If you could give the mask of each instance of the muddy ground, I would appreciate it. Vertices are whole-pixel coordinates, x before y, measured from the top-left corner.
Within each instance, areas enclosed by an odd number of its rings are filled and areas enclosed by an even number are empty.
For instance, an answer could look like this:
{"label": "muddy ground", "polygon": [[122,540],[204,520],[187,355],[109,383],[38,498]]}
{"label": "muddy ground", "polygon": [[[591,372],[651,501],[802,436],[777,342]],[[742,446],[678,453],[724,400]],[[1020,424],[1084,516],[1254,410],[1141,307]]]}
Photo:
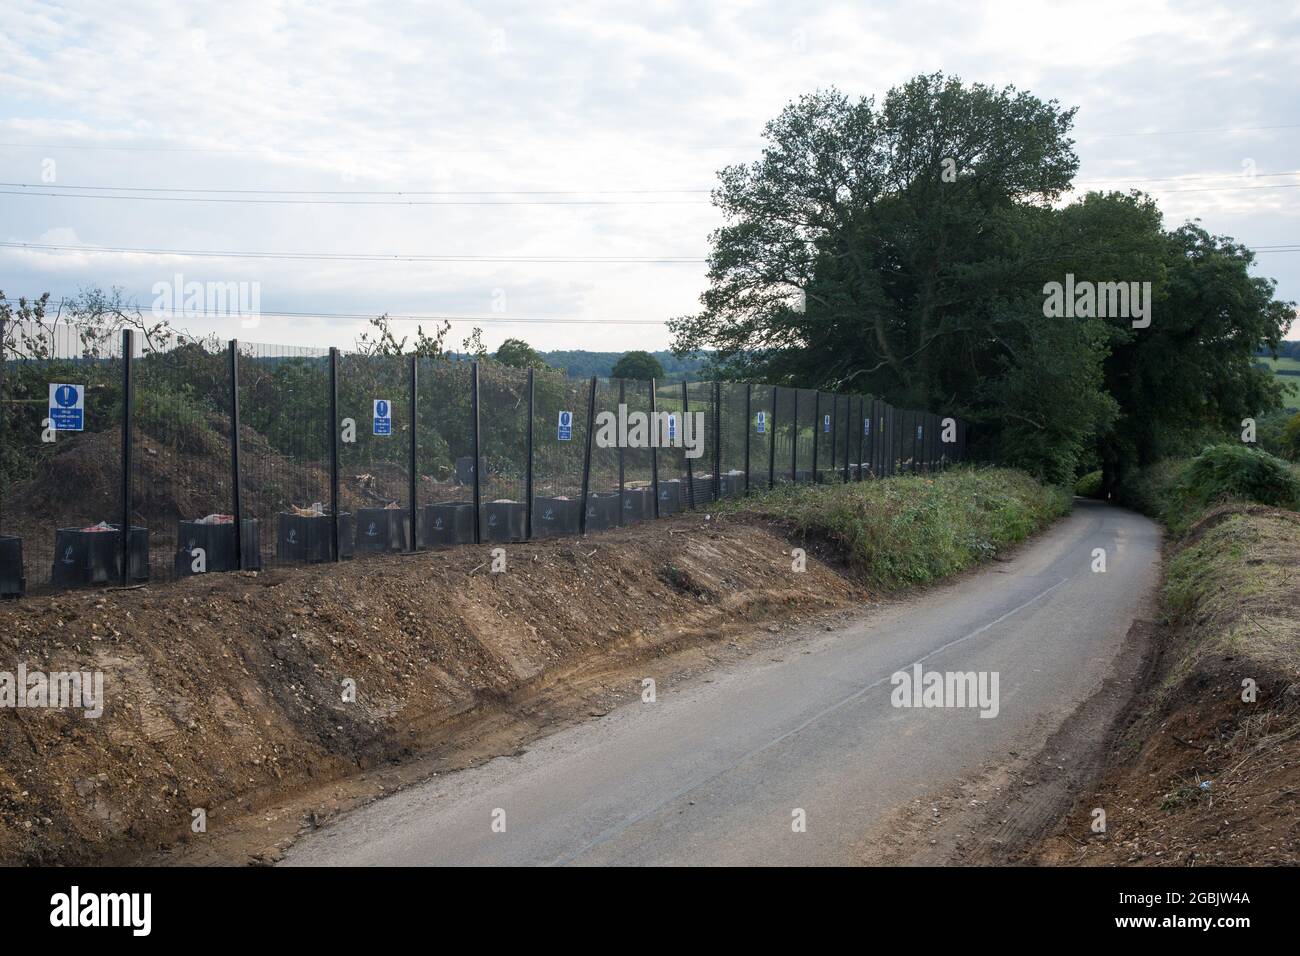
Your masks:
{"label": "muddy ground", "polygon": [[[710,654],[734,652],[738,636],[779,631],[811,615],[863,605],[872,595],[810,551],[807,574],[790,573],[790,542],[780,531],[748,520],[685,515],[585,539],[563,539],[507,547],[508,574],[492,573],[488,545],[406,556],[379,556],[346,564],[209,576],[127,590],[99,590],[33,598],[0,606],[0,670],[103,671],[107,707],[97,720],[75,711],[12,708],[0,715],[0,862],[10,864],[133,862],[164,849],[185,856],[186,844],[206,862],[241,862],[274,854],[275,826],[235,840],[213,856],[214,835],[237,833],[263,811],[287,833],[322,812],[366,798],[408,775],[474,760],[505,738],[522,739],[574,714],[574,707],[600,708],[627,680],[601,680],[640,658],[686,654],[683,667],[706,665]],[[207,833],[201,838],[190,831],[194,809],[207,813]],[[355,681],[356,702],[343,701],[346,680]]]}

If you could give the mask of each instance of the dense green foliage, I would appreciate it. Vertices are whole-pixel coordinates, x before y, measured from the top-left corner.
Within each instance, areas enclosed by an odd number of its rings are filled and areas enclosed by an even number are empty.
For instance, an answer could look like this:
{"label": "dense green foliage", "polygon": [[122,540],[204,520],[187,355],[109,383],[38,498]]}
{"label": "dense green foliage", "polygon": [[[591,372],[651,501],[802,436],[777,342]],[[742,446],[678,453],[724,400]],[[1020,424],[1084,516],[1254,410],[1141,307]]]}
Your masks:
{"label": "dense green foliage", "polygon": [[1231,502],[1256,503],[1300,511],[1300,469],[1261,450],[1237,444],[1222,444],[1209,447],[1191,459],[1168,459],[1128,475],[1120,490],[1120,501],[1158,519],[1176,534],[1182,534],[1214,505]]}
{"label": "dense green foliage", "polygon": [[928,477],[913,476],[829,485],[779,488],[749,500],[725,506],[789,523],[797,533],[827,541],[873,584],[885,588],[924,584],[961,570],[1028,536],[1070,510],[1070,495],[1063,489],[1042,484],[1023,472],[1009,469],[960,468]]}
{"label": "dense green foliage", "polygon": [[645,381],[664,379],[664,370],[662,364],[650,353],[640,350],[634,350],[627,353],[613,366],[610,375],[614,378]]}
{"label": "dense green foliage", "polygon": [[[1093,193],[1061,205],[1079,164],[1069,135],[1075,112],[1013,88],[998,89],[935,75],[917,77],[877,101],[827,90],[799,98],[767,125],[762,159],[722,169],[714,200],[726,223],[712,235],[709,280],[700,312],[671,322],[678,352],[715,348],[715,364],[732,377],[868,392],[898,405],[951,412],[973,422],[987,456],[1061,483],[1101,466],[1106,489],[1114,490],[1125,471],[1221,438],[1244,418],[1278,407],[1278,385],[1253,363],[1258,348],[1278,348],[1295,306],[1274,300],[1272,281],[1250,276],[1251,251],[1192,224],[1166,230],[1156,203],[1141,194]],[[1144,308],[1072,308],[1049,316],[1047,284],[1075,281],[1110,290],[1113,307],[1137,284]]]}
{"label": "dense green foliage", "polygon": [[[579,350],[554,350],[540,353],[549,366],[562,370],[576,378],[588,378],[593,375],[603,378],[614,377],[613,369],[624,353],[614,352],[595,352]],[[669,351],[654,351],[649,353],[661,366],[664,373],[661,378],[666,381],[702,377],[709,364],[708,356],[696,356],[680,357]]]}

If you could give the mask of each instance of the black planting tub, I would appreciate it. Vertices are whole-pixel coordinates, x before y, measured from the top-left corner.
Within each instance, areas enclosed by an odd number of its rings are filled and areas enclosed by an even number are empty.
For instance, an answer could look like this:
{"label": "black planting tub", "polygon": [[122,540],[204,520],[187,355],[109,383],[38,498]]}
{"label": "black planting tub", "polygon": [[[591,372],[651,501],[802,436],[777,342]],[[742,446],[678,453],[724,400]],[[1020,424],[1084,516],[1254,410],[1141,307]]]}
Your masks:
{"label": "black planting tub", "polygon": [[22,538],[16,536],[0,535],[0,598],[6,599],[22,597],[25,592],[25,581],[23,561]]}
{"label": "black planting tub", "polygon": [[[109,525],[103,530],[80,528],[57,529],[51,583],[57,587],[72,587],[116,584],[121,580],[121,530],[119,525]],[[147,528],[132,526],[127,537],[128,553],[128,581],[140,582],[149,580],[149,554],[148,533]]]}
{"label": "black planting tub", "polygon": [[421,547],[433,547],[472,543],[474,539],[474,507],[472,502],[460,501],[451,501],[426,505],[422,510],[419,537]]}
{"label": "black planting tub", "polygon": [[524,502],[508,500],[498,500],[483,503],[481,507],[482,513],[482,540],[495,542],[523,541],[526,529],[526,506]]}
{"label": "black planting tub", "polygon": [[360,552],[400,552],[410,550],[409,525],[409,509],[395,508],[362,508],[357,510],[356,535],[356,549]]}
{"label": "black planting tub", "polygon": [[578,498],[546,496],[534,497],[533,522],[533,532],[535,537],[544,537],[562,535],[574,535],[578,533],[580,512]]}
{"label": "black planting tub", "polygon": [[[323,563],[331,560],[331,535],[332,515],[304,515],[282,512],[278,516],[277,559],[282,562]],[[338,517],[339,531],[339,557],[345,559],[353,557],[354,519],[350,513],[340,513]]]}
{"label": "black planting tub", "polygon": [[659,517],[666,517],[680,511],[682,507],[682,483],[680,479],[669,479],[659,481]]}
{"label": "black planting tub", "polygon": [[[205,551],[206,571],[211,572],[227,572],[237,570],[234,549],[234,521],[210,523],[195,520],[179,522],[177,537],[178,547],[173,571],[177,577],[188,577],[196,573],[193,568],[196,559],[192,552],[198,547]],[[260,538],[260,525],[256,519],[243,519],[241,523],[241,545],[242,569],[257,570],[261,568]]]}
{"label": "black planting tub", "polygon": [[588,495],[585,531],[603,530],[618,526],[620,502],[619,492],[612,492],[604,493],[594,492]]}
{"label": "black planting tub", "polygon": [[653,517],[653,489],[645,487],[626,488],[623,493],[622,510],[624,524],[640,521]]}

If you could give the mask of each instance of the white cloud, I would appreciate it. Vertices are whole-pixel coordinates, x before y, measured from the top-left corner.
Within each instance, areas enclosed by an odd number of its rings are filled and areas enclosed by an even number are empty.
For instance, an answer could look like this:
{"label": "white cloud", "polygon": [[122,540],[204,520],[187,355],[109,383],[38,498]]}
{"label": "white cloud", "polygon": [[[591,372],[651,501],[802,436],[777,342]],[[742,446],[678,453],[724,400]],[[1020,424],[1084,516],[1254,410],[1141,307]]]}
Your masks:
{"label": "white cloud", "polygon": [[[1066,4],[895,2],[889,5],[746,3],[569,4],[551,11],[525,3],[298,4],[244,0],[191,8],[166,3],[10,0],[0,55],[0,142],[169,147],[168,151],[0,148],[0,179],[40,183],[43,159],[55,160],[58,184],[340,190],[569,190],[709,188],[720,165],[753,157],[763,123],[800,92],[833,84],[852,94],[879,93],[919,72],[941,69],[969,80],[1014,84],[1079,107],[1078,134],[1082,180],[1233,173],[1250,157],[1260,174],[1295,169],[1298,129],[1189,135],[1118,136],[1114,133],[1279,125],[1297,121],[1291,71],[1300,43],[1296,9],[1280,4],[1071,2]],[[229,250],[505,255],[704,255],[715,215],[699,205],[410,207],[200,204],[0,196],[0,231],[9,239],[76,234],[76,244]],[[661,319],[692,310],[705,281],[703,265],[379,263],[201,259],[179,262],[195,278],[261,281],[265,309],[347,312],[488,312],[492,289],[503,288],[519,314]],[[1151,184],[1171,223],[1199,215],[1207,228],[1256,243],[1295,242],[1300,189],[1172,193],[1192,182]],[[179,261],[126,255],[54,255],[0,249],[0,288],[15,293],[119,282],[143,298],[155,280],[174,272]],[[654,326],[529,326],[521,332],[540,347],[661,347],[668,336]],[[313,345],[330,326],[268,320],[258,335]],[[1285,297],[1300,298],[1296,256],[1261,257]],[[521,329],[485,325],[489,344]],[[348,337],[356,322],[339,322],[336,335]]]}

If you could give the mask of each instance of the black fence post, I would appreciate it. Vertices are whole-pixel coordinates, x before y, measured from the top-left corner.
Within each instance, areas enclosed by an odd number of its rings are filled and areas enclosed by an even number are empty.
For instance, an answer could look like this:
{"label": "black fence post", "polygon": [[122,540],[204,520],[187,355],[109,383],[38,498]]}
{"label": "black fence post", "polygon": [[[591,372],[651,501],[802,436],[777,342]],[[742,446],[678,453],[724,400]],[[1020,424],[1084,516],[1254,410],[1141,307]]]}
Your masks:
{"label": "black fence post", "polygon": [[240,456],[240,431],[241,425],[239,395],[238,354],[238,341],[232,338],[228,345],[229,358],[231,451],[231,480],[232,494],[231,499],[233,526],[234,567],[241,570],[244,568],[242,526],[242,490]]}
{"label": "black fence post", "polygon": [[695,499],[693,477],[693,471],[689,450],[685,446],[685,436],[686,420],[689,414],[689,400],[688,383],[684,377],[682,384],[682,417],[679,427],[679,438],[682,442],[688,482],[688,506],[693,511],[695,507]]}
{"label": "black fence post", "polygon": [[658,447],[658,441],[661,436],[657,416],[656,379],[650,378],[649,388],[651,432],[650,436],[651,448],[652,488],[654,500],[654,516],[657,520],[660,516],[659,503],[659,481],[657,455]]}
{"label": "black fence post", "polygon": [[792,484],[797,483],[797,443],[799,422],[798,417],[799,389],[794,387],[793,406],[793,413],[791,426],[792,442],[791,475],[791,480]]}
{"label": "black fence post", "polygon": [[534,431],[535,397],[534,369],[529,368],[527,375],[527,411],[526,444],[527,448],[525,486],[526,504],[525,540],[531,540],[533,535],[534,479]]}
{"label": "black fence post", "polygon": [[[619,515],[618,523],[621,527],[625,522],[624,516],[625,506],[625,450],[622,441],[618,441],[618,479],[619,501]],[[625,381],[620,378],[619,383],[618,404],[619,408],[615,411],[621,412],[622,407],[625,403]]]}
{"label": "black fence post", "polygon": [[857,417],[857,425],[859,441],[858,445],[857,464],[858,468],[857,475],[857,481],[865,480],[863,457],[866,443],[865,439],[867,428],[865,423],[869,421],[869,413],[868,402],[865,396],[859,396],[859,413]]}
{"label": "black fence post", "polygon": [[418,551],[418,497],[417,454],[418,396],[419,392],[418,379],[418,357],[412,353],[409,360],[410,391],[409,396],[409,432],[408,473],[408,489],[410,530],[409,551]]}
{"label": "black fence post", "polygon": [[768,424],[769,448],[769,490],[774,488],[775,462],[776,416],[778,401],[779,386],[773,386],[770,420]]}
{"label": "black fence post", "polygon": [[472,471],[473,477],[474,539],[475,544],[481,544],[481,477],[482,463],[480,459],[480,412],[479,363],[476,361],[471,364],[471,416],[473,467]]}
{"label": "black fence post", "polygon": [[745,387],[745,432],[744,455],[744,468],[745,474],[744,489],[745,495],[750,492],[751,444],[751,433],[754,427],[752,419],[752,384],[747,383]]}
{"label": "black fence post", "polygon": [[339,535],[339,428],[340,424],[338,416],[338,349],[332,346],[329,351],[329,465],[331,525],[331,560],[337,562],[341,559]]}
{"label": "black fence post", "polygon": [[582,479],[581,498],[579,518],[579,535],[586,535],[586,519],[588,508],[588,502],[594,422],[595,395],[597,384],[597,376],[593,375],[590,380]]}
{"label": "black fence post", "polygon": [[130,560],[131,516],[133,497],[133,427],[134,401],[133,362],[134,340],[132,329],[123,329],[121,343],[123,362],[123,376],[122,380],[123,404],[121,467],[121,511],[122,517],[119,542],[120,550],[120,586],[125,587],[129,584]]}

